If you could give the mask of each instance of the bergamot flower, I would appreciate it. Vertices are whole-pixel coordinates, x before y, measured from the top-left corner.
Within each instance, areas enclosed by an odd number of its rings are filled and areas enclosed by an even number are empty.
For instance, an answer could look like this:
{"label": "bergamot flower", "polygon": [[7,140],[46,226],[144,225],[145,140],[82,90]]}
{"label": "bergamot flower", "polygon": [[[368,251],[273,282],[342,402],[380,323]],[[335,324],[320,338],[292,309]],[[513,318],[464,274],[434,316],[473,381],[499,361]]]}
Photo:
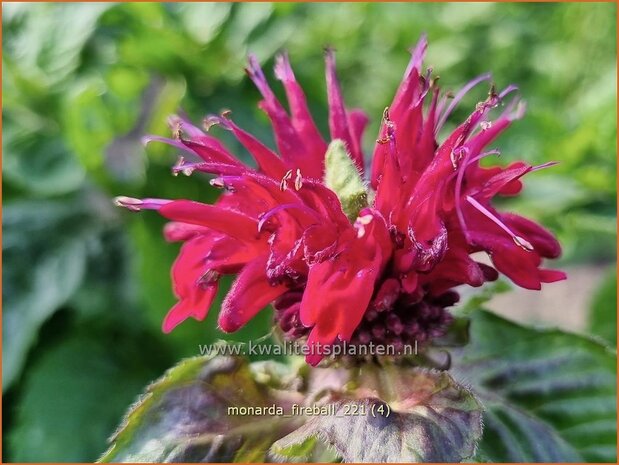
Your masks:
{"label": "bergamot flower", "polygon": [[[534,222],[518,215],[496,211],[492,204],[493,197],[518,195],[523,175],[551,165],[532,166],[520,161],[505,167],[481,167],[480,161],[499,152],[488,146],[515,120],[523,116],[524,107],[517,97],[506,103],[515,86],[497,92],[492,85],[487,98],[478,104],[469,117],[439,142],[441,129],[462,97],[477,84],[490,80],[490,74],[477,77],[454,95],[442,94],[435,78],[421,67],[428,42],[423,36],[412,52],[412,58],[391,105],[385,110],[368,174],[365,168],[361,139],[368,120],[363,111],[346,108],[336,75],[334,52],[326,51],[326,80],[329,114],[329,143],[323,138],[310,114],[304,93],[285,54],[276,58],[275,75],[285,88],[289,112],[277,99],[255,57],[250,56],[247,72],[264,98],[259,105],[273,125],[277,151],[270,148],[237,125],[228,113],[204,118],[205,132],[179,116],[170,119],[175,138],[147,137],[146,141],[164,141],[186,153],[173,168],[174,174],[210,173],[210,184],[223,190],[214,206],[187,200],[116,198],[116,204],[135,211],[151,209],[172,221],[165,228],[166,239],[184,243],[171,272],[178,301],[162,323],[166,333],[188,318],[204,319],[217,293],[220,275],[237,275],[219,314],[219,327],[226,332],[236,331],[269,304],[274,304],[277,324],[288,338],[301,339],[312,349],[305,359],[315,365],[324,357],[322,348],[345,341],[354,344],[380,343],[396,346],[425,341],[443,335],[452,318],[447,308],[458,301],[457,285],[479,286],[503,274],[525,289],[541,289],[541,284],[566,279],[563,272],[540,267],[543,258],[558,258],[561,247],[553,235]],[[255,167],[243,163],[207,130],[215,124],[231,132],[255,159]],[[470,257],[482,251],[490,257],[492,266]],[[502,109],[497,117],[489,118],[493,109]]]}

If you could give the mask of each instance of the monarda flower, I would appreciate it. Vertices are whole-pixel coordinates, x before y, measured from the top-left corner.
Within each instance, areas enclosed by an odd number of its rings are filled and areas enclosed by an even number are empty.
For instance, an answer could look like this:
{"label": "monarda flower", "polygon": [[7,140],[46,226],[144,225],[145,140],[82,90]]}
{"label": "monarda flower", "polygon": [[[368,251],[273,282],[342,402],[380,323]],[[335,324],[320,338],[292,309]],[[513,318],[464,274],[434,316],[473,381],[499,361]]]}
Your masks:
{"label": "monarda flower", "polygon": [[[325,141],[311,117],[303,90],[296,80],[286,55],[277,56],[275,76],[284,86],[290,111],[284,108],[273,93],[256,59],[250,56],[247,72],[264,98],[259,105],[272,122],[277,152],[235,124],[228,113],[205,118],[205,132],[178,116],[171,119],[175,138],[148,137],[181,149],[196,160],[181,157],[173,172],[188,175],[196,171],[215,175],[210,184],[224,190],[214,206],[185,200],[116,198],[116,203],[134,211],[152,208],[171,221],[164,230],[167,240],[185,242],[171,272],[178,302],[167,315],[162,326],[166,333],[188,318],[204,319],[217,293],[220,275],[238,275],[224,300],[218,321],[222,331],[235,332],[269,304],[274,304],[277,324],[288,338],[304,338],[311,349],[306,362],[316,364],[324,357],[322,348],[336,343],[402,345],[443,335],[452,318],[446,309],[459,299],[453,288],[462,284],[476,287],[503,274],[525,289],[540,289],[542,284],[564,279],[564,272],[541,268],[542,258],[556,258],[561,250],[554,236],[534,222],[515,214],[498,212],[492,205],[493,197],[518,195],[523,175],[550,165],[533,166],[520,161],[505,167],[480,167],[480,160],[499,152],[486,149],[524,110],[516,99],[504,104],[514,85],[498,93],[493,87],[465,121],[439,143],[436,138],[457,104],[472,87],[491,78],[486,74],[475,79],[454,95],[442,95],[430,71],[421,70],[427,44],[424,36],[412,52],[412,58],[391,105],[385,110],[369,173],[363,160],[362,135],[369,119],[361,111],[346,109],[336,76],[334,53],[326,52],[326,78],[329,113],[330,144]],[[230,131],[255,159],[255,168],[240,162],[221,142],[207,132],[213,124]],[[493,266],[475,261],[470,254],[487,252]],[[488,117],[492,109],[499,107],[503,110],[495,119]]]}

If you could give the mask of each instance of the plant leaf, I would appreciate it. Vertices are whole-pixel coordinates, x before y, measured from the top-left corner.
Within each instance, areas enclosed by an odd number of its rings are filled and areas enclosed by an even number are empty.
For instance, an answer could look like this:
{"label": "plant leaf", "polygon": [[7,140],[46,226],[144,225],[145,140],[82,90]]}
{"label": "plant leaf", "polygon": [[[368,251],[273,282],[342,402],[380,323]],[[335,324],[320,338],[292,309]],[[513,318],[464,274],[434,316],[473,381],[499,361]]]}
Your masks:
{"label": "plant leaf", "polygon": [[497,462],[557,462],[594,461],[614,462],[616,455],[616,353],[602,344],[586,337],[555,330],[540,330],[524,327],[483,310],[473,313],[471,320],[471,343],[465,348],[452,352],[454,377],[461,382],[469,384],[486,408],[484,415],[484,435],[479,447],[480,459]]}
{"label": "plant leaf", "polygon": [[3,295],[3,389],[7,389],[19,375],[30,347],[36,338],[40,327],[56,310],[67,302],[79,287],[85,274],[88,252],[88,240],[96,231],[76,202],[28,201],[15,201],[5,204],[3,222],[3,258],[11,265],[3,275],[3,287],[10,291]]}
{"label": "plant leaf", "polygon": [[131,408],[119,430],[111,438],[112,446],[99,461],[106,462],[261,462],[271,444],[294,428],[299,420],[270,413],[262,415],[231,414],[227,407],[262,407],[275,409],[277,402],[272,390],[256,381],[248,363],[237,357],[214,357],[197,357],[185,360],[170,370],[160,379],[151,385],[144,396]]}
{"label": "plant leaf", "polygon": [[617,272],[613,269],[607,276],[595,295],[589,317],[589,330],[591,333],[604,338],[607,343],[616,346],[617,342]]}
{"label": "plant leaf", "polygon": [[[139,355],[146,342],[143,334],[130,333],[130,337],[118,337],[112,346],[104,339],[105,331],[84,327],[71,326],[65,329],[69,336],[46,348],[29,368],[15,411],[14,425],[7,436],[12,459],[19,462],[73,462],[95,460],[126,406],[142,388],[144,382],[152,376],[154,361],[143,360]],[[141,347],[132,346],[133,337],[140,337]]]}
{"label": "plant leaf", "polygon": [[[331,448],[344,462],[458,462],[474,455],[475,446],[481,435],[481,406],[468,390],[456,384],[447,373],[415,369],[405,370],[398,369],[389,371],[387,390],[391,391],[391,395],[378,394],[383,400],[373,396],[337,400],[333,405],[332,413],[313,417],[300,428],[275,443],[271,449],[271,454],[276,458],[308,459],[309,455],[308,440],[314,437]],[[355,392],[366,392],[372,383],[366,379]]]}

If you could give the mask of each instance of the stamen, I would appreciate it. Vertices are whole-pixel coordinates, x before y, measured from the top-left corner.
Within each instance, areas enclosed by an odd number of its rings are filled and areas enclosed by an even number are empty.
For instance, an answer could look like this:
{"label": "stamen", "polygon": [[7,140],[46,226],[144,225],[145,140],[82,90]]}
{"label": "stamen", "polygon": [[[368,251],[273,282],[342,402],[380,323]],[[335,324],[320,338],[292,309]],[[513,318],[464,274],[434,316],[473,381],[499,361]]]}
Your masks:
{"label": "stamen", "polygon": [[512,84],[505,88],[498,96],[499,99],[502,100],[509,94],[514,91],[518,90],[518,88],[517,86]]}
{"label": "stamen", "polygon": [[297,169],[296,171],[296,175],[294,185],[295,190],[298,191],[300,190],[303,185],[303,180],[302,175],[300,169]]}
{"label": "stamen", "polygon": [[182,122],[179,118],[179,120],[175,121],[174,125],[173,136],[174,139],[180,141],[182,140],[183,133],[182,128]]}
{"label": "stamen", "polygon": [[491,155],[496,155],[500,157],[501,153],[499,150],[495,149],[480,154],[472,159],[467,163],[467,167],[480,160],[481,159]]}
{"label": "stamen", "polygon": [[451,162],[454,169],[455,171],[458,167],[458,162],[463,158],[468,156],[469,152],[469,151],[468,147],[464,146],[460,146],[453,149],[450,155]]}
{"label": "stamen", "polygon": [[354,228],[357,229],[357,238],[362,238],[365,234],[365,226],[369,225],[373,220],[374,219],[373,215],[369,214],[365,214],[367,215],[360,216],[357,218],[354,224]]}
{"label": "stamen", "polygon": [[[491,155],[495,155],[500,156],[500,150],[494,149],[480,154],[473,158],[460,165],[464,169],[469,167],[481,159]],[[448,179],[450,181],[461,172],[456,170],[455,172],[451,173]]]}
{"label": "stamen", "polygon": [[464,175],[469,164],[470,151],[467,147],[463,163],[460,169],[457,174],[455,189],[456,213],[463,232],[468,243],[469,236],[468,235],[468,230],[462,210],[461,205],[461,194]]}
{"label": "stamen", "polygon": [[115,197],[113,201],[115,205],[121,207],[126,208],[131,211],[138,212],[144,209],[157,210],[168,203],[172,202],[171,200],[159,199],[153,199],[149,198],[145,199],[140,199],[123,196]]}
{"label": "stamen", "polygon": [[199,164],[200,163],[187,163],[184,157],[182,155],[177,162],[172,168],[172,174],[176,177],[179,173],[182,173],[186,176],[190,176],[194,171]]}
{"label": "stamen", "polygon": [[481,121],[480,124],[481,129],[484,131],[490,129],[492,126],[492,122],[490,121]]}
{"label": "stamen", "polygon": [[435,129],[435,134],[437,134],[440,130],[450,115],[465,95],[474,87],[478,84],[491,78],[491,73],[487,73],[479,76],[468,83],[457,93],[452,101],[445,111],[439,119]]}
{"label": "stamen", "polygon": [[389,107],[385,107],[382,118],[383,126],[385,129],[385,135],[381,138],[376,140],[376,143],[381,144],[385,144],[391,142],[392,131],[390,131],[390,128],[393,129],[393,124],[390,119],[389,114]]}
{"label": "stamen", "polygon": [[282,192],[286,191],[288,181],[292,178],[292,174],[293,172],[290,168],[285,174],[280,182],[280,189]]}
{"label": "stamen", "polygon": [[509,234],[515,243],[522,248],[527,251],[534,251],[534,248],[530,242],[520,236],[517,235],[513,232],[499,219],[494,215],[487,209],[471,196],[466,196],[467,201],[472,205],[479,211],[496,224],[508,234]]}
{"label": "stamen", "polygon": [[556,165],[560,163],[556,161],[552,161],[539,165],[533,166],[530,171],[532,172],[551,167]]}
{"label": "stamen", "polygon": [[196,283],[199,288],[206,289],[209,285],[218,281],[220,277],[220,273],[214,270],[209,269],[198,279]]}

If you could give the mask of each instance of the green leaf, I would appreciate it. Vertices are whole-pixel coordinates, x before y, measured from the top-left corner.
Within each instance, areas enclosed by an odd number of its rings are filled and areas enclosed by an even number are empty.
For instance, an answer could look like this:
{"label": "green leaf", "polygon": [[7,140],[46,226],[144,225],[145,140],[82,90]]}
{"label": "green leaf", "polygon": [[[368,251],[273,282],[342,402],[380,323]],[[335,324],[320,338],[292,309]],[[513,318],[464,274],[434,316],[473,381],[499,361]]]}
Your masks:
{"label": "green leaf", "polygon": [[56,195],[65,194],[79,188],[84,181],[84,170],[76,161],[68,150],[65,143],[55,132],[45,131],[44,137],[36,133],[36,128],[31,125],[19,126],[20,121],[14,121],[9,117],[4,131],[5,137],[3,141],[3,178],[10,184],[38,195]]}
{"label": "green leaf", "polygon": [[617,342],[617,274],[616,270],[611,270],[595,295],[591,310],[589,317],[589,331],[594,334],[601,337],[612,346],[616,346]]}
{"label": "green leaf", "polygon": [[347,151],[345,144],[342,140],[336,139],[330,143],[325,156],[325,175],[324,179],[325,185],[336,193],[342,205],[342,209],[352,222],[356,219],[360,210],[368,205],[368,194],[367,189],[358,170]]}
{"label": "green leaf", "polygon": [[521,326],[486,311],[477,311],[471,317],[471,342],[467,347],[453,352],[453,374],[456,379],[468,384],[485,406],[483,438],[479,446],[479,458],[496,462],[553,462],[594,461],[615,462],[616,452],[616,353],[598,342],[586,337],[555,330],[538,330]]}
{"label": "green leaf", "polygon": [[140,345],[135,345],[132,338],[116,338],[113,344],[108,344],[103,331],[94,332],[82,327],[72,327],[65,330],[67,335],[57,344],[47,345],[30,367],[20,394],[8,438],[12,460],[19,462],[63,462],[94,461],[104,446],[106,439],[113,430],[122,412],[152,374],[152,363],[139,357],[146,339],[140,333]]}
{"label": "green leaf", "polygon": [[112,445],[100,460],[106,462],[230,462],[263,461],[269,446],[293,428],[298,419],[274,415],[268,412],[261,414],[254,412],[231,411],[227,407],[254,407],[275,408],[278,402],[274,391],[257,382],[247,362],[238,358],[221,356],[216,358],[196,357],[183,361],[150,386],[145,394],[130,410],[120,428],[111,439]]}
{"label": "green leaf", "polygon": [[82,282],[86,266],[88,241],[92,232],[84,215],[74,202],[21,201],[8,203],[4,208],[3,227],[3,258],[11,265],[3,275],[3,287],[10,290],[3,298],[3,389],[7,389],[19,375],[29,348],[35,340],[39,329],[49,316],[68,301]]}
{"label": "green leaf", "polygon": [[337,400],[332,404],[334,410],[328,414],[315,416],[297,430],[275,443],[270,452],[276,458],[308,459],[310,450],[308,440],[313,437],[329,447],[345,462],[459,462],[474,455],[476,444],[482,434],[481,405],[469,391],[458,384],[445,372],[434,372],[410,369],[379,367],[376,385],[364,372],[356,390],[350,392],[351,397]]}
{"label": "green leaf", "polygon": [[230,15],[231,5],[226,3],[189,3],[181,5],[182,19],[188,34],[197,42],[204,45],[208,43],[218,35],[220,29]]}

